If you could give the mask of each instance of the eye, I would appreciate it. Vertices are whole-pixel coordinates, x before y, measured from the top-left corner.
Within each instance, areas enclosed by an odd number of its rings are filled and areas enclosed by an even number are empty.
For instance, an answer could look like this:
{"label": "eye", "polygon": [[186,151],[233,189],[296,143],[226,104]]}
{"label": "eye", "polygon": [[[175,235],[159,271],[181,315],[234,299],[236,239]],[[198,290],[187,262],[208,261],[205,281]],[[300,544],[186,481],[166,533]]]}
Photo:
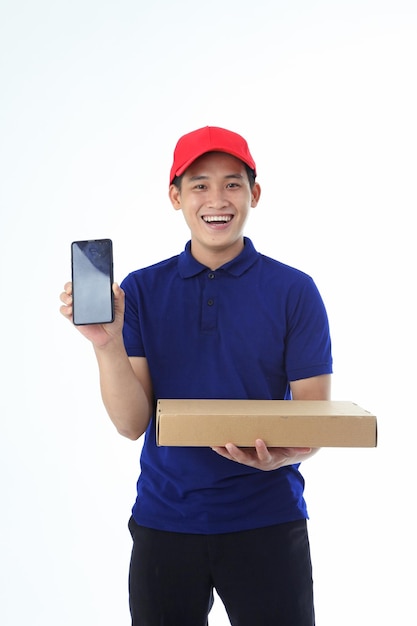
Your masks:
{"label": "eye", "polygon": [[200,190],[204,190],[206,189],[206,185],[205,185],[201,183],[197,184],[193,187],[193,189]]}
{"label": "eye", "polygon": [[233,182],[227,184],[227,188],[237,188],[241,186],[237,183]]}

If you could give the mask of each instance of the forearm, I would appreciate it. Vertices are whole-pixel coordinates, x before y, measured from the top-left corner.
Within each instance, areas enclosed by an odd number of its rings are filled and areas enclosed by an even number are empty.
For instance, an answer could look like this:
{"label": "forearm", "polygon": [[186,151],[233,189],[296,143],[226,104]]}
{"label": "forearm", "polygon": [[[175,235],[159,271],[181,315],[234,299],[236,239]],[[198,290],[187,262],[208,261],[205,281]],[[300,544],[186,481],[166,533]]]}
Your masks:
{"label": "forearm", "polygon": [[102,348],[94,346],[96,356],[99,368],[101,393],[103,402],[109,416],[119,433],[124,436],[133,440],[138,439],[145,431],[148,425],[151,414],[151,398],[135,374],[124,347],[122,339]]}

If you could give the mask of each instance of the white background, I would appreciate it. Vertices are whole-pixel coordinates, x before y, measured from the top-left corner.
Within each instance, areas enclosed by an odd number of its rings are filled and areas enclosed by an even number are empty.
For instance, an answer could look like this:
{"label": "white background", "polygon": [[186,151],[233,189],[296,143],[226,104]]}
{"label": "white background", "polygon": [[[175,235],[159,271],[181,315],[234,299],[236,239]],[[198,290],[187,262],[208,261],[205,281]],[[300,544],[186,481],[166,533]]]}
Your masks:
{"label": "white background", "polygon": [[[320,626],[410,624],[415,617],[415,482],[414,445],[416,348],[415,249],[417,110],[417,4],[412,0],[257,0],[168,1],[107,0],[3,0],[0,11],[1,318],[0,525],[0,623],[5,626],[128,626],[127,577],[131,545],[126,524],[134,498],[141,442],[131,442],[118,436],[101,406],[95,362],[90,345],[59,315],[59,294],[70,273],[70,242],[74,239],[110,237],[114,240],[116,280],[120,281],[129,271],[180,252],[189,236],[180,213],[173,211],[166,196],[173,145],[181,134],[208,124],[225,126],[246,136],[257,164],[263,195],[248,224],[247,233],[260,251],[312,274],[328,307],[334,348],[333,399],[354,401],[378,415],[379,448],[326,450],[304,465],[315,581],[317,622]],[[211,625],[228,624],[219,600],[212,612]]]}

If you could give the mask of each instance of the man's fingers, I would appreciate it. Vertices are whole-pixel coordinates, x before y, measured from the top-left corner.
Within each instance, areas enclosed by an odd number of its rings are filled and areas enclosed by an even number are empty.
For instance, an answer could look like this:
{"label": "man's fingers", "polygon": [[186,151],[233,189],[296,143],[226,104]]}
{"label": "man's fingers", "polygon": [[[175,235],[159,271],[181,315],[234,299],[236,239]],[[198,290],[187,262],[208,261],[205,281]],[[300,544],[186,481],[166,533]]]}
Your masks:
{"label": "man's fingers", "polygon": [[255,446],[258,458],[261,462],[266,462],[266,463],[270,461],[272,457],[264,441],[258,438],[255,442]]}

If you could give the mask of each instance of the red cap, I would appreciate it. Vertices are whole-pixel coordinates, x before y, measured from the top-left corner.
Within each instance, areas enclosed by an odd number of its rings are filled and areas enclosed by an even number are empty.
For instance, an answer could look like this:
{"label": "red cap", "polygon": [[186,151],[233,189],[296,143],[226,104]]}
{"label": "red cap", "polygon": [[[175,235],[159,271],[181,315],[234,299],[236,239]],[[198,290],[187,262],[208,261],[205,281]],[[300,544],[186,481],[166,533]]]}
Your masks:
{"label": "red cap", "polygon": [[170,185],[176,176],[180,176],[197,158],[208,152],[218,151],[227,153],[239,159],[249,166],[256,173],[256,165],[250,153],[246,140],[238,134],[222,128],[206,126],[182,136],[178,141],[174,151],[174,159],[170,174]]}

